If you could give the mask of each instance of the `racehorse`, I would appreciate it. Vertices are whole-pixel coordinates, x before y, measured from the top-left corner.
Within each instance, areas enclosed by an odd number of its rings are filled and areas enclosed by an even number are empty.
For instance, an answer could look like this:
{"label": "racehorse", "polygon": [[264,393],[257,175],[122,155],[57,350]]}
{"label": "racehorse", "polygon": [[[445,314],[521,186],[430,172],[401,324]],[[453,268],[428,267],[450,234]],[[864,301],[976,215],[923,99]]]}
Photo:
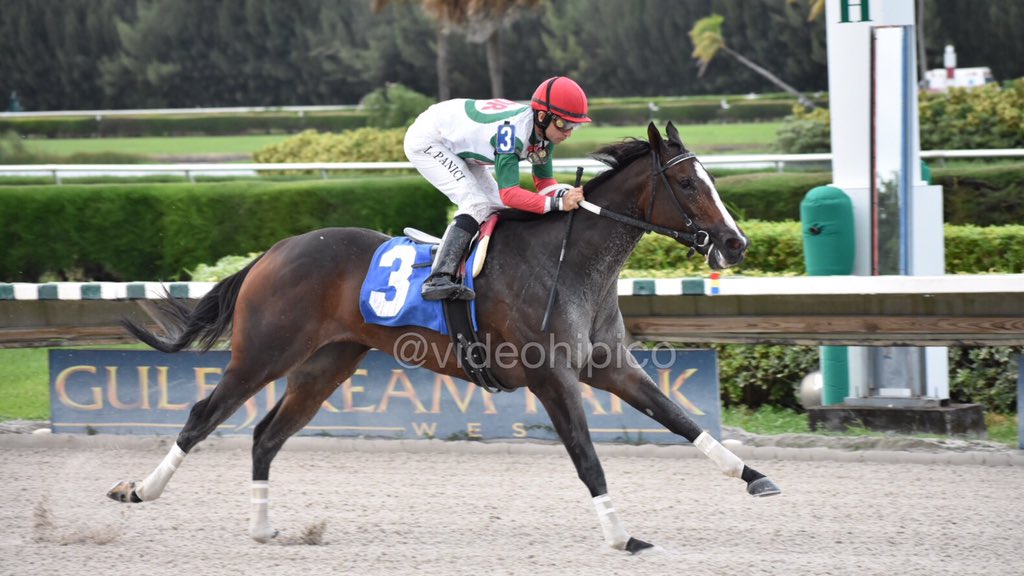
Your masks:
{"label": "racehorse", "polygon": [[[666,141],[652,122],[648,128],[648,140],[629,140],[603,147],[595,155],[611,167],[585,184],[586,211],[580,211],[565,248],[566,259],[556,267],[569,213],[503,221],[494,232],[488,256],[476,284],[480,340],[513,345],[534,356],[490,367],[499,381],[509,388],[527,387],[542,403],[593,501],[607,545],[633,554],[652,545],[629,535],[615,512],[587,425],[579,382],[614,394],[674,433],[683,436],[718,465],[725,475],[743,479],[751,496],[768,496],[781,492],[771,480],[745,464],[686,415],[632,359],[623,340],[626,333],[617,297],[617,275],[646,231],[666,234],[703,256],[712,269],[723,269],[742,261],[749,241],[723,206],[712,178],[669,122]],[[173,447],[158,467],[143,482],[120,481],[107,494],[121,503],[156,500],[187,453],[269,382],[288,376],[284,395],[253,430],[250,536],[263,543],[277,535],[268,521],[269,465],[288,438],[304,427],[338,386],[352,375],[371,347],[396,355],[396,341],[411,332],[443,354],[425,358],[423,366],[438,373],[465,378],[446,335],[422,328],[373,326],[364,322],[358,300],[372,255],[389,237],[378,232],[354,228],[326,228],[282,240],[241,271],[219,282],[191,309],[169,296],[163,301],[165,337],[126,320],[127,329],[156,350],[176,352],[196,344],[206,351],[230,329],[231,359],[214,391],[194,405]],[[553,312],[549,332],[541,331],[541,316],[557,276],[561,305]]]}

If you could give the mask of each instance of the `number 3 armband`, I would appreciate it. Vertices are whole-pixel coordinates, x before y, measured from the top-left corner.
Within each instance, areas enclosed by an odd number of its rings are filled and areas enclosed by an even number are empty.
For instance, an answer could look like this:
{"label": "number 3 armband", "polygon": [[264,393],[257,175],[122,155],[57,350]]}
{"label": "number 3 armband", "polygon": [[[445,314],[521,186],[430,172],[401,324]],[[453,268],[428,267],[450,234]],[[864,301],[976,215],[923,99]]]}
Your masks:
{"label": "number 3 armband", "polygon": [[516,144],[515,127],[507,121],[498,126],[495,141],[495,149],[498,154],[512,154],[516,152]]}

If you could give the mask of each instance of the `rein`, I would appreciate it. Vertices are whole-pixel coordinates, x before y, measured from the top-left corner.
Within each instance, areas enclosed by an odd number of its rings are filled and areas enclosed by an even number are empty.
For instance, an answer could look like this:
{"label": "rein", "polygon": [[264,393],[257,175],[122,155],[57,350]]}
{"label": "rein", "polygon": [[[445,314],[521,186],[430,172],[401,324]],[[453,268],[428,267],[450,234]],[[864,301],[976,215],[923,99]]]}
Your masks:
{"label": "rein", "polygon": [[710,242],[710,235],[705,231],[697,229],[691,218],[680,204],[678,199],[671,191],[671,187],[665,174],[668,169],[686,160],[697,158],[693,152],[684,152],[674,157],[662,166],[657,151],[652,149],[652,167],[653,191],[649,211],[653,210],[654,200],[659,187],[657,180],[659,178],[668,191],[678,211],[686,220],[687,230],[677,230],[653,224],[648,221],[635,218],[600,207],[586,200],[580,201],[580,207],[596,215],[638,228],[648,232],[652,232],[673,238],[691,247],[691,251],[707,248]]}
{"label": "rein", "polygon": [[[705,231],[698,229],[675,195],[665,173],[668,169],[684,161],[697,158],[693,152],[683,152],[662,165],[657,151],[652,148],[652,196],[646,220],[637,219],[596,205],[586,200],[580,202],[579,207],[597,215],[650,232],[668,236],[689,246],[689,256],[696,252],[706,254],[710,247],[710,235]],[[651,217],[650,213],[653,209],[655,197],[659,188],[658,177],[669,192],[678,211],[686,221],[687,231],[668,228],[653,224],[648,221]],[[565,252],[568,238],[571,231],[575,211],[570,211],[568,218],[555,275],[541,327],[542,332],[548,332],[550,315],[553,308],[558,278]],[[577,168],[576,186],[580,185],[583,168]]]}

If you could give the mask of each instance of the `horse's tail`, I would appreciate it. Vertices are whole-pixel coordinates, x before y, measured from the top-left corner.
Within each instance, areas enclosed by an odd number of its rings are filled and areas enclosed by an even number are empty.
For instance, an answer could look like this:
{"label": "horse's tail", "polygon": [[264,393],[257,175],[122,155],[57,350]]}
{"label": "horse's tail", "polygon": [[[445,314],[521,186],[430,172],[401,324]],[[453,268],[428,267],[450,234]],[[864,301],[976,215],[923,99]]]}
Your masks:
{"label": "horse's tail", "polygon": [[236,301],[241,287],[250,270],[262,256],[260,256],[247,265],[244,269],[219,282],[191,309],[178,300],[168,295],[156,304],[163,317],[161,324],[168,336],[160,336],[148,330],[132,320],[126,318],[122,320],[122,325],[138,339],[156,350],[167,353],[177,352],[188,347],[198,340],[200,350],[204,352],[209,350],[222,335],[231,327]]}

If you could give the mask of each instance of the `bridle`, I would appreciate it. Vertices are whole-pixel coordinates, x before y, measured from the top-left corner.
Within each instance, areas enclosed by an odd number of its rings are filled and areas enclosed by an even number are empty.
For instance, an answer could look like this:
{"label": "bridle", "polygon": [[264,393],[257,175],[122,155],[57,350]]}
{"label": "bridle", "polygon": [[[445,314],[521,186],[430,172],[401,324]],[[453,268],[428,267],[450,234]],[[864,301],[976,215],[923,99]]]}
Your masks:
{"label": "bridle", "polygon": [[[692,251],[706,254],[711,246],[710,235],[697,227],[672,190],[665,172],[669,169],[687,160],[697,158],[693,152],[685,151],[662,164],[657,150],[652,147],[652,196],[644,220],[638,219],[603,208],[585,200],[580,202],[580,207],[590,212],[643,230],[647,232],[652,232],[670,237],[690,247]],[[686,230],[677,230],[653,224],[650,222],[659,186],[659,179],[667,190],[678,212],[685,220]]]}
{"label": "bridle", "polygon": [[[692,256],[696,251],[705,256],[711,249],[710,235],[705,230],[700,230],[672,192],[671,186],[665,173],[668,169],[687,160],[695,159],[696,155],[686,150],[662,165],[657,150],[652,147],[652,195],[644,221],[601,207],[583,199],[579,205],[583,209],[600,216],[650,232],[664,235],[680,241],[690,249],[688,256]],[[685,220],[687,230],[676,230],[650,223],[657,192],[659,188],[659,177],[661,183],[665,186],[679,213]],[[554,280],[541,326],[542,331],[547,332],[557,286],[557,280],[566,251],[566,246],[572,226],[575,211],[571,211],[568,216],[560,254]],[[576,186],[579,186],[583,168],[577,168]]]}

